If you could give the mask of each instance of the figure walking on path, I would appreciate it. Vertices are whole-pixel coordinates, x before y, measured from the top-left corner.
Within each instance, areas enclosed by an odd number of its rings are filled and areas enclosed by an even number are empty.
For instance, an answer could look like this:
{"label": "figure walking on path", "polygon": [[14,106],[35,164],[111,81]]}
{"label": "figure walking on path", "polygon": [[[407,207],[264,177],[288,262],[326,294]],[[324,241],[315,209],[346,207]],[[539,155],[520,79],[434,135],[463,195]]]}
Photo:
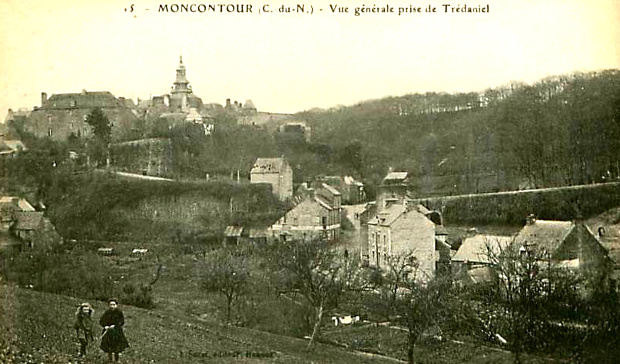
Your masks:
{"label": "figure walking on path", "polygon": [[108,309],[104,312],[99,321],[100,325],[103,327],[103,331],[100,348],[108,354],[108,359],[111,361],[119,361],[119,353],[129,346],[128,342],[123,332],[124,316],[122,312],[118,307],[118,303],[116,299],[110,299],[108,302]]}
{"label": "figure walking on path", "polygon": [[94,341],[93,328],[93,317],[94,311],[91,307],[89,303],[82,303],[78,308],[76,314],[76,321],[75,319],[74,327],[76,330],[77,337],[80,343],[80,350],[78,356],[82,357],[86,355],[86,350],[88,343]]}

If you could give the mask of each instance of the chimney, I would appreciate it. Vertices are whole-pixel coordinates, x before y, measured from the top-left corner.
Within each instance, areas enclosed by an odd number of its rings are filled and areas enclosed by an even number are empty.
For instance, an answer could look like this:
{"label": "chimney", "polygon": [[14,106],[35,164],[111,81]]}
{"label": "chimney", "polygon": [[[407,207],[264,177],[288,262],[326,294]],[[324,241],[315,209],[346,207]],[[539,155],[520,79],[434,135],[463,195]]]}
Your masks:
{"label": "chimney", "polygon": [[527,216],[526,221],[526,225],[531,225],[535,224],[536,220],[536,218],[534,214],[531,214]]}
{"label": "chimney", "polygon": [[231,105],[231,100],[232,99],[228,98],[226,99],[226,103],[225,107],[230,107]]}
{"label": "chimney", "polygon": [[41,95],[41,106],[43,106],[47,101],[47,94],[46,92],[42,92]]}

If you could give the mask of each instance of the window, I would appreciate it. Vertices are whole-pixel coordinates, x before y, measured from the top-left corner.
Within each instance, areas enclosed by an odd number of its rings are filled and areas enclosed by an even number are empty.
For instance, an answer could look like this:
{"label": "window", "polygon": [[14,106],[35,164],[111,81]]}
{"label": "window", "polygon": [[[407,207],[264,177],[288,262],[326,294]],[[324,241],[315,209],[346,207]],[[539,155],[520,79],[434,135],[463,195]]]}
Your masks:
{"label": "window", "polygon": [[53,131],[51,127],[49,127],[48,130],[48,136],[51,137],[52,137],[53,133]]}

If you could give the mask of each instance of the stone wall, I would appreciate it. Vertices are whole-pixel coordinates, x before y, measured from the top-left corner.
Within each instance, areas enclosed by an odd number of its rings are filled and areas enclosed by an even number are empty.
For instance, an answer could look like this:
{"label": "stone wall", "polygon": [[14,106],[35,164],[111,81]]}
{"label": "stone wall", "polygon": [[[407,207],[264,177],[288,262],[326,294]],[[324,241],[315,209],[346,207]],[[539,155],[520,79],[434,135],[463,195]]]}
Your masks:
{"label": "stone wall", "polygon": [[115,144],[111,145],[111,164],[114,168],[124,172],[137,173],[152,176],[169,176],[173,174],[173,168],[172,145],[171,140],[166,138],[151,138],[138,140]]}

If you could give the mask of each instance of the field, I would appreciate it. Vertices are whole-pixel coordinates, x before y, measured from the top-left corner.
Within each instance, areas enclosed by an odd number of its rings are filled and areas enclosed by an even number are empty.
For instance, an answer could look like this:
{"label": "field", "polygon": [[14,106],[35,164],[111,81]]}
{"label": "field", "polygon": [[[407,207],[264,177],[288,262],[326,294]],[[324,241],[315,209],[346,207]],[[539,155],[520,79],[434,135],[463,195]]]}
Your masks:
{"label": "field", "polygon": [[[122,306],[126,319],[126,334],[131,346],[121,356],[122,362],[129,363],[311,363],[389,363],[394,360],[353,352],[329,345],[319,344],[314,350],[306,351],[306,340],[271,334],[248,329],[209,323],[180,314],[176,315],[156,310],[150,311],[128,306]],[[0,363],[71,363],[82,362],[103,363],[106,359],[101,351],[92,346],[85,361],[76,359],[77,345],[72,327],[75,308],[82,301],[76,298],[47,294],[5,285],[0,287],[0,327],[3,332],[0,341]],[[104,303],[95,301],[96,318],[104,309]]]}
{"label": "field", "polygon": [[[155,305],[153,311],[122,305],[126,318],[126,332],[131,346],[122,356],[122,361],[129,363],[249,363],[258,362],[281,363],[380,363],[403,362],[406,358],[406,332],[401,328],[368,322],[350,326],[333,326],[330,314],[326,314],[321,341],[314,350],[306,350],[307,340],[302,337],[309,334],[311,327],[308,321],[312,312],[302,307],[303,298],[280,296],[264,291],[265,287],[253,286],[249,295],[234,305],[231,325],[225,325],[225,300],[219,295],[205,292],[202,286],[206,267],[204,258],[213,252],[200,246],[145,243],[108,243],[103,245],[114,248],[116,255],[101,257],[114,279],[120,282],[146,283],[152,281],[157,268],[161,265],[161,275],[152,288]],[[43,293],[6,284],[0,287],[0,363],[50,363],[105,362],[105,357],[96,346],[91,347],[86,361],[80,361],[74,356],[78,349],[72,328],[74,309],[82,300],[78,298]],[[439,340],[427,337],[416,346],[415,354],[416,362],[448,364],[455,363],[513,363],[513,354],[498,347],[489,347],[461,341]],[[618,233],[618,211],[614,210],[588,222],[593,230],[598,226],[607,226],[607,238],[614,240]],[[526,355],[524,363],[548,363],[569,361]],[[93,302],[97,319],[105,308],[104,302]],[[480,231],[509,233],[509,227],[492,227]],[[131,253],[132,248],[149,248],[148,254],[138,256]],[[260,267],[252,267],[253,280],[262,280]],[[454,227],[459,232],[466,231],[465,227]]]}

